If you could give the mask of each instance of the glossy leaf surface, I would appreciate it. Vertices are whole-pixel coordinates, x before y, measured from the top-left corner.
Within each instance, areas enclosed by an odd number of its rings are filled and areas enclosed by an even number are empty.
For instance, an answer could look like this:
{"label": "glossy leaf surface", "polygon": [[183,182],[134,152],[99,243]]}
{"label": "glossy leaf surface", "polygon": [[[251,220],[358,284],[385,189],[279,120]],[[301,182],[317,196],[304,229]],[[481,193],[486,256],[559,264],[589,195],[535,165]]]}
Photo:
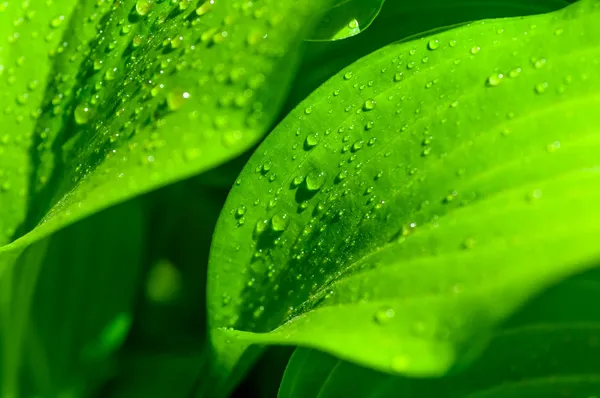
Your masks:
{"label": "glossy leaf surface", "polygon": [[217,227],[209,267],[209,311],[214,343],[225,370],[231,368],[249,343],[294,344],[313,347],[385,372],[418,375],[440,375],[478,355],[493,330],[530,296],[571,274],[593,266],[600,256],[597,242],[599,210],[598,133],[594,114],[600,109],[600,82],[598,78],[600,1],[586,0],[549,15],[479,22],[413,41],[391,45],[348,67],[318,89],[277,127],[252,157],[233,188]]}
{"label": "glossy leaf surface", "polygon": [[279,398],[326,398],[356,396],[367,398],[420,397],[528,397],[593,396],[600,385],[598,351],[600,347],[600,311],[593,305],[600,297],[600,287],[597,270],[594,274],[584,275],[560,284],[534,300],[515,316],[494,338],[484,353],[469,369],[457,374],[438,379],[412,379],[388,375],[363,368],[310,349],[297,349],[290,360],[279,393]]}

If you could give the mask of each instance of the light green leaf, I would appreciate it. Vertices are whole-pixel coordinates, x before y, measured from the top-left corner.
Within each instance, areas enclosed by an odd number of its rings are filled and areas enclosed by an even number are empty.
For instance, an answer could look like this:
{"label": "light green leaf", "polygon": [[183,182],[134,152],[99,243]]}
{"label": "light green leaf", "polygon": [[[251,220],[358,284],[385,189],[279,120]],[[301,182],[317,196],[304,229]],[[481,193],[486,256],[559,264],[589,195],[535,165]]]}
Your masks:
{"label": "light green leaf", "polygon": [[310,38],[313,41],[334,41],[348,38],[357,35],[367,29],[379,14],[383,5],[386,0],[345,0],[343,1],[338,1],[332,8],[327,11],[322,19],[316,26]]}
{"label": "light green leaf", "polygon": [[[579,277],[562,283],[531,302],[496,335],[482,356],[467,371],[437,379],[412,379],[384,374],[349,363],[311,349],[299,348],[291,357],[278,394],[279,398],[327,398],[355,396],[365,398],[389,398],[401,396],[406,398],[463,397],[536,397],[563,396],[568,391],[570,395],[583,396],[593,396],[600,384],[600,355],[600,313],[597,307],[589,304],[600,300],[600,285],[596,279],[589,280]],[[315,378],[315,369],[320,372]]]}
{"label": "light green leaf", "polygon": [[600,0],[586,0],[549,15],[479,22],[411,42],[392,45],[357,62],[328,81],[295,110],[269,136],[248,163],[231,192],[216,229],[209,266],[209,319],[221,373],[229,373],[249,344],[293,344],[317,348],[345,359],[386,372],[414,375],[441,375],[478,355],[496,326],[532,295],[567,276],[591,266],[600,259],[597,235],[600,231],[598,137],[595,115],[600,107],[600,79],[596,71],[600,62]]}
{"label": "light green leaf", "polygon": [[65,2],[47,9],[43,0],[29,2],[27,11],[18,3],[4,3],[0,21],[9,41],[0,43],[3,74],[0,78],[1,106],[10,109],[1,115],[10,157],[1,167],[6,184],[2,201],[9,204],[9,217],[2,217],[3,244],[18,237],[9,247],[0,248],[2,253],[21,247],[87,215],[130,197],[208,169],[241,153],[260,138],[275,116],[293,71],[298,47],[317,13],[328,2],[283,2],[269,0],[261,3],[133,0],[115,2],[101,1]]}
{"label": "light green leaf", "polygon": [[[21,337],[9,325],[26,325],[29,314],[29,299],[19,299],[19,289],[14,287],[15,261],[29,245],[82,218],[136,195],[201,172],[234,157],[255,143],[266,131],[276,114],[295,68],[299,46],[318,13],[329,1],[306,2],[265,0],[255,4],[251,2],[172,0],[110,0],[60,1],[0,1],[0,123],[3,127],[0,137],[0,244],[1,322],[6,363],[17,363]],[[23,260],[26,275],[35,275],[44,256],[41,250],[34,260]],[[36,283],[33,277],[25,292],[32,294]]]}

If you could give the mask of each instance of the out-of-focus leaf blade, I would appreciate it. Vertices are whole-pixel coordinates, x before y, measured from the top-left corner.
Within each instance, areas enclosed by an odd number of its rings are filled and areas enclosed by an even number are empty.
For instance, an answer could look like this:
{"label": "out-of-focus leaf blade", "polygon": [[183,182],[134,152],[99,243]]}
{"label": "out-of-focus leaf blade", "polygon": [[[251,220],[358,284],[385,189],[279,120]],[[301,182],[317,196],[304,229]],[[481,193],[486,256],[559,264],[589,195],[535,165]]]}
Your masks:
{"label": "out-of-focus leaf blade", "polygon": [[[86,394],[109,374],[113,355],[123,342],[129,330],[141,264],[144,226],[140,204],[136,201],[130,201],[75,224],[29,247],[19,259],[11,282],[16,287],[11,304],[11,319],[23,319],[2,331],[8,335],[2,351],[4,358],[2,392],[6,394],[20,391],[24,395],[59,396],[63,394]],[[21,369],[22,387],[14,391],[18,379],[16,369]],[[39,253],[39,258],[33,261],[31,253]]]}
{"label": "out-of-focus leaf blade", "polygon": [[316,26],[310,37],[310,41],[332,41],[344,39],[357,35],[367,29],[379,14],[383,5],[386,0],[346,0],[348,1],[338,2],[330,9]]}

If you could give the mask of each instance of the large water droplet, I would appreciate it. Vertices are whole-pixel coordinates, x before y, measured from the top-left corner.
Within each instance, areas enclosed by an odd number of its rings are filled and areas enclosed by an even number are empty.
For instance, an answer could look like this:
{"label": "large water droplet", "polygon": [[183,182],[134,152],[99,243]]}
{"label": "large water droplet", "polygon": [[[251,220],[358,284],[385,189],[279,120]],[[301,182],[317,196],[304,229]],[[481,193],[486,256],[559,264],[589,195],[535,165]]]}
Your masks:
{"label": "large water droplet", "polygon": [[324,171],[312,170],[306,177],[305,181],[307,189],[311,191],[315,191],[320,189],[324,185],[327,175]]}

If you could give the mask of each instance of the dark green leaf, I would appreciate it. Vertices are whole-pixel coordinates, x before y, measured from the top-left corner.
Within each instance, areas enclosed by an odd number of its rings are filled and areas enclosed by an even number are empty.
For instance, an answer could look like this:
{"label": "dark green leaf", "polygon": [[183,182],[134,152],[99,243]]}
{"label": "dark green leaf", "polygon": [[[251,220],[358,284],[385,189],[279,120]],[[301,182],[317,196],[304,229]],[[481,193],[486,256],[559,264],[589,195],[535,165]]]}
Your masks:
{"label": "dark green leaf", "polygon": [[[3,328],[4,339],[1,392],[7,396],[59,396],[66,394],[81,396],[105,378],[110,370],[112,355],[122,344],[129,330],[141,263],[143,230],[142,212],[139,203],[130,201],[75,224],[27,248],[17,262],[12,279],[9,272],[1,280],[15,287],[14,297],[11,301],[11,312],[3,319],[14,319],[10,328]],[[22,368],[23,388],[18,390],[16,370]]]}
{"label": "dark green leaf", "polygon": [[475,23],[411,42],[392,45],[357,62],[323,85],[277,127],[252,157],[232,190],[217,226],[209,268],[209,319],[222,373],[228,373],[249,344],[295,344],[321,349],[345,359],[386,372],[419,375],[440,375],[478,355],[493,330],[529,297],[570,274],[586,269],[600,258],[597,235],[600,231],[598,137],[595,115],[600,107],[600,80],[596,72],[600,61],[600,1],[584,0],[560,11],[546,15]]}

